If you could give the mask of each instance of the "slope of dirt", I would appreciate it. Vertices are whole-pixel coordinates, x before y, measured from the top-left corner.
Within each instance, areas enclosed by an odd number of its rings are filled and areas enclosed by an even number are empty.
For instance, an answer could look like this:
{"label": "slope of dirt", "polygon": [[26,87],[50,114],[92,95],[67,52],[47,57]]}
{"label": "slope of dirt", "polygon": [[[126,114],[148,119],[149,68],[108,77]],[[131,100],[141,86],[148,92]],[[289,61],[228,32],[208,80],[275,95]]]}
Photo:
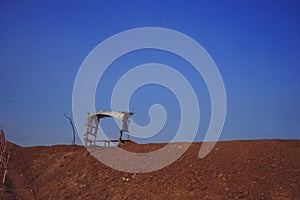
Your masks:
{"label": "slope of dirt", "polygon": [[[202,159],[197,158],[201,143],[193,143],[184,155],[167,167],[150,173],[136,174],[121,172],[110,168],[97,161],[84,147],[80,146],[57,145],[53,146],[21,147],[9,143],[11,154],[9,165],[9,171],[5,185],[0,186],[0,199],[300,199],[300,141],[264,140],[257,141],[239,141],[219,142],[208,156]],[[143,144],[127,143],[122,148],[129,151],[140,152],[149,152],[161,147],[165,144]]]}

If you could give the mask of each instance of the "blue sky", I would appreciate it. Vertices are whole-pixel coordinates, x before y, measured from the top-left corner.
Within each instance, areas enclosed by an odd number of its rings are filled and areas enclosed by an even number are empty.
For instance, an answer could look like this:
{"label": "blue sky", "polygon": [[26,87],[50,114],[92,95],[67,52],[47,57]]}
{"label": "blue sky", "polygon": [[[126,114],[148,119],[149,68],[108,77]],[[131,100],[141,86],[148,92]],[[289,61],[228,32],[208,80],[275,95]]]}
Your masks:
{"label": "blue sky", "polygon": [[[148,26],[169,28],[183,33],[193,38],[204,47],[216,63],[223,78],[227,95],[227,117],[220,140],[275,138],[288,139],[300,139],[300,11],[300,3],[296,1],[145,1],[15,1],[3,0],[0,4],[0,123],[10,141],[23,145],[46,145],[71,142],[71,129],[63,113],[72,113],[72,90],[76,74],[81,64],[90,51],[102,41],[115,34],[129,29]],[[127,70],[138,64],[156,62],[169,64],[187,77],[197,92],[201,109],[201,122],[196,140],[200,141],[203,137],[210,118],[210,102],[206,87],[202,80],[185,61],[174,55],[153,50],[131,53],[116,60],[99,83],[96,98],[96,109],[109,109],[109,93],[117,79]],[[149,123],[148,110],[153,103],[160,103],[165,106],[169,116],[165,127],[157,136],[138,142],[159,142],[168,141],[177,127],[180,113],[176,99],[167,89],[156,85],[141,87],[133,96],[131,102],[135,107],[136,114],[134,120],[143,125]],[[118,137],[117,129],[112,123],[112,119],[104,123],[104,129],[110,130],[112,139]]]}

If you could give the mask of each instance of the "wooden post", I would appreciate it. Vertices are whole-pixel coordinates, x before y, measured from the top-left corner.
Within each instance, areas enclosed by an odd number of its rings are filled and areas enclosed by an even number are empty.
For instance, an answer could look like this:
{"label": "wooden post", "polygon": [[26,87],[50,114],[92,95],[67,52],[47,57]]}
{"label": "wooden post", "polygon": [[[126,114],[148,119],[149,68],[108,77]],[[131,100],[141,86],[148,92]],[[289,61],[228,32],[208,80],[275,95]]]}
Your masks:
{"label": "wooden post", "polygon": [[121,129],[120,131],[119,144],[123,143],[122,138],[123,131]]}

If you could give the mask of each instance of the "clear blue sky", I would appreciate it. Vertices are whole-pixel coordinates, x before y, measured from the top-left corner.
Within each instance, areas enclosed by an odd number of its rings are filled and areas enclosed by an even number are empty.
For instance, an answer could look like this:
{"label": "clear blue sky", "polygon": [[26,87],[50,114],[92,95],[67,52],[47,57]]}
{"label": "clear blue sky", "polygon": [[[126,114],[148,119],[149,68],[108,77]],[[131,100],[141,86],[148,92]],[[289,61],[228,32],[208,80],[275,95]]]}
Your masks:
{"label": "clear blue sky", "polygon": [[[300,1],[279,0],[253,1],[123,1],[20,1],[1,0],[0,5],[0,122],[10,141],[23,145],[46,145],[71,142],[71,129],[63,113],[72,113],[72,89],[76,74],[83,60],[92,49],[102,41],[115,34],[129,29],[150,26],[164,27],[179,31],[193,38],[203,46],[214,60],[223,78],[226,89],[228,102],[226,122],[220,140],[275,138],[288,139],[300,139]],[[196,88],[201,108],[201,126],[196,141],[202,139],[210,117],[209,100],[206,88],[200,76],[196,75],[192,69],[183,66],[188,65],[185,61],[173,55],[151,50],[130,54],[117,60],[106,74],[103,80],[98,86],[96,104],[96,109],[109,109],[109,92],[121,73],[138,64],[150,62],[159,62],[169,64],[186,76]],[[145,86],[135,93],[132,100],[137,113],[134,119],[141,124],[149,123],[148,112],[149,106],[154,103],[160,103],[165,106],[170,117],[160,135],[141,142],[156,142],[167,141],[178,125],[179,113],[178,103],[172,94],[164,88],[157,86]],[[108,120],[103,127],[113,130],[111,138],[118,137],[117,128],[112,126],[112,121]]]}

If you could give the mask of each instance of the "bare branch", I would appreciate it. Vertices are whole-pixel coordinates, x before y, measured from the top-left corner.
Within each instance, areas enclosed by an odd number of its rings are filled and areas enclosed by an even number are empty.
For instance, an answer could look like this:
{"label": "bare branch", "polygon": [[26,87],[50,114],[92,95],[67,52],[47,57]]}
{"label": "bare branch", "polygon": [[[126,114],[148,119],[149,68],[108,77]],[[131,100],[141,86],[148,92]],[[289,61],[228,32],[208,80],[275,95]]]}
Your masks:
{"label": "bare branch", "polygon": [[75,145],[76,141],[75,140],[75,127],[72,119],[70,115],[69,117],[65,112],[64,115],[67,119],[68,119],[70,123],[72,128],[73,136],[72,145]]}

